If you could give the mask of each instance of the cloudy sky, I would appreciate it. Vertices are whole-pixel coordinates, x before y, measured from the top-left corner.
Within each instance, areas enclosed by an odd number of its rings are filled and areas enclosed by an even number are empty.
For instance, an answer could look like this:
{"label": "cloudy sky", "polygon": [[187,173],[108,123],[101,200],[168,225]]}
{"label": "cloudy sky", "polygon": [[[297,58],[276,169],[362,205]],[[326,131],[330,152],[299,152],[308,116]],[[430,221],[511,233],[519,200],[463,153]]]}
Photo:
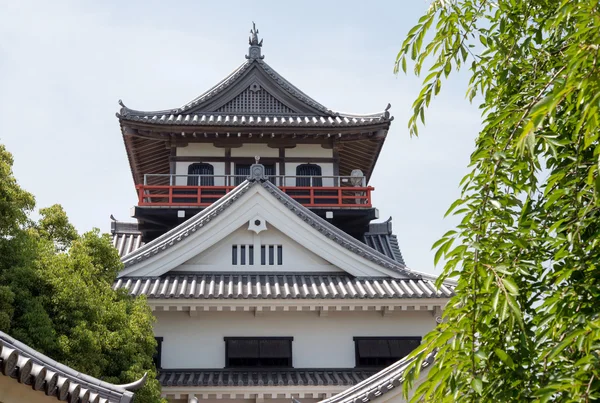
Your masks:
{"label": "cloudy sky", "polygon": [[152,110],[178,107],[209,88],[243,62],[252,21],[256,22],[264,41],[263,52],[269,64],[300,89],[331,109],[359,113],[382,111],[389,102],[395,118],[373,176],[374,200],[383,220],[391,216],[408,266],[421,271],[436,272],[430,246],[456,222],[442,216],[458,193],[458,183],[467,170],[468,159],[480,122],[479,111],[464,98],[467,76],[461,73],[444,85],[443,94],[435,100],[419,138],[409,138],[407,122],[422,80],[411,75],[393,75],[393,62],[405,35],[428,6],[425,0],[355,1],[134,1],[0,0],[0,140],[15,157],[14,173],[21,185],[36,196],[38,207],[61,203],[80,232],[96,227],[108,232],[110,228],[109,214],[125,221],[137,199],[116,115],[120,98],[132,109]]}

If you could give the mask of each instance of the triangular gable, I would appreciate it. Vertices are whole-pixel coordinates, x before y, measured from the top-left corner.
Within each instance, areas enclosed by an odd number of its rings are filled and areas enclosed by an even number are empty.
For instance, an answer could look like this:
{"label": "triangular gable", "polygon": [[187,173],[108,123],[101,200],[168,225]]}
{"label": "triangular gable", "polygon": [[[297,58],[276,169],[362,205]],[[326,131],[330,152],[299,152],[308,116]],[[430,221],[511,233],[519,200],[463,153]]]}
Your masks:
{"label": "triangular gable", "polygon": [[[335,266],[356,277],[372,277],[421,278],[421,274],[413,272],[401,264],[376,251],[338,229],[295,201],[269,182],[263,182],[255,178],[245,182],[209,207],[179,226],[127,256],[123,260],[125,267],[118,276],[159,276],[169,271],[174,270],[210,248],[243,226],[249,225],[257,219],[276,228],[299,245]],[[260,164],[252,167],[264,168]]]}
{"label": "triangular gable", "polygon": [[220,83],[181,108],[177,114],[192,114],[202,112],[249,114],[295,114],[327,116],[332,112],[303,93],[277,73],[262,60],[256,60],[247,62],[228,77],[224,79]]}
{"label": "triangular gable", "polygon": [[339,274],[344,272],[323,258],[308,250],[276,228],[273,224],[255,216],[250,222],[261,219],[261,227],[259,231],[255,231],[255,227],[246,223],[242,226],[207,249],[185,262],[174,270],[178,271],[199,273],[202,272],[249,272],[258,273],[263,272],[296,273],[301,272],[326,273]]}
{"label": "triangular gable", "polygon": [[271,94],[258,82],[254,82],[238,95],[231,100],[226,102],[223,106],[217,108],[215,112],[221,113],[244,114],[256,113],[267,114],[292,114],[297,113],[291,107],[285,104]]}

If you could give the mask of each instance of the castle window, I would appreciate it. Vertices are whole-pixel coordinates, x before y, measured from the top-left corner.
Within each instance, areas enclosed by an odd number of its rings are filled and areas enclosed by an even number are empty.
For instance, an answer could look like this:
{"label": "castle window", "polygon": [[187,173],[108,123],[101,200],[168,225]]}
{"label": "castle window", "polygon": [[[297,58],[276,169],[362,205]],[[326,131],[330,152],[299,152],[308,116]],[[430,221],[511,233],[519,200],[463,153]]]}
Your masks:
{"label": "castle window", "polygon": [[254,265],[254,245],[250,244],[237,244],[232,246],[232,265]]}
{"label": "castle window", "polygon": [[163,337],[155,337],[156,343],[157,341],[157,346],[155,352],[155,353],[152,358],[155,366],[158,370],[162,368],[161,363],[162,347]]}
{"label": "castle window", "polygon": [[[232,265],[255,265],[254,256],[254,245],[250,244],[235,244],[231,246]],[[283,265],[283,245],[261,245],[260,254],[260,265]]]}
{"label": "castle window", "polygon": [[283,265],[283,249],[282,245],[261,245],[261,265]]}
{"label": "castle window", "polygon": [[292,337],[225,337],[226,349],[226,368],[274,367],[283,368],[292,368]]}
{"label": "castle window", "polygon": [[[196,163],[189,165],[188,172],[187,185],[190,186],[214,186],[214,169],[211,164],[203,163]],[[202,176],[204,175],[211,175],[209,176]],[[198,176],[192,176],[194,175],[200,175]]]}
{"label": "castle window", "polygon": [[296,171],[296,186],[303,187],[322,187],[322,170],[320,166],[315,164],[302,164],[297,166]]}
{"label": "castle window", "polygon": [[405,357],[421,343],[421,337],[354,337],[355,345],[356,367],[386,367]]}

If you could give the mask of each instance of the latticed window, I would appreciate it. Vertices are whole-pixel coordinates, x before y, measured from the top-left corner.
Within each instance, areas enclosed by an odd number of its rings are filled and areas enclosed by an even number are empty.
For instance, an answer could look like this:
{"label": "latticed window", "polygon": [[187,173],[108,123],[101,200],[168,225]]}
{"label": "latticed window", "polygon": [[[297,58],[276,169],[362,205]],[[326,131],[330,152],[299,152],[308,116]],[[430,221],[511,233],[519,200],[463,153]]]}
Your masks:
{"label": "latticed window", "polygon": [[356,367],[386,367],[405,357],[421,343],[421,337],[354,337],[355,344],[356,362]]}
{"label": "latticed window", "polygon": [[[231,246],[232,258],[232,265],[255,265],[254,254],[254,245],[250,244],[235,244]],[[283,245],[261,245],[260,250],[260,261],[256,263],[264,266],[269,265],[283,265]]]}
{"label": "latticed window", "polygon": [[188,172],[187,185],[190,186],[214,186],[214,169],[211,164],[203,163],[196,163],[189,165]]}
{"label": "latticed window", "polygon": [[303,186],[307,187],[309,186],[318,187],[322,187],[322,171],[320,166],[315,164],[302,164],[297,166],[296,171],[296,176],[306,176],[304,177],[296,177],[296,186]]}
{"label": "latticed window", "polygon": [[217,112],[226,113],[259,113],[282,114],[292,114],[294,111],[278,100],[261,87],[255,84],[253,84],[229,102],[216,110]]}
{"label": "latticed window", "polygon": [[232,368],[271,367],[288,368],[292,368],[292,337],[225,337],[226,349],[226,367]]}

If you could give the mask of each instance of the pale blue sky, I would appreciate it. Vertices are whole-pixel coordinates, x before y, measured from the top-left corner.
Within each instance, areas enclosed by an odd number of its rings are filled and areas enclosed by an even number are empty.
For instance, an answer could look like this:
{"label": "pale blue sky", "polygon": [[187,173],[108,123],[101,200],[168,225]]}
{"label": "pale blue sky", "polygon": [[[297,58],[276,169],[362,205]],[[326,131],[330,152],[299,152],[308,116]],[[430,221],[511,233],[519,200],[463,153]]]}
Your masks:
{"label": "pale blue sky", "polygon": [[431,244],[455,223],[442,215],[458,194],[458,183],[467,170],[468,159],[480,122],[479,111],[465,100],[466,75],[459,75],[446,85],[427,114],[428,121],[419,138],[409,138],[407,127],[411,104],[420,89],[421,78],[392,74],[393,62],[405,35],[429,4],[422,0],[360,1],[132,1],[0,0],[0,139],[14,155],[16,176],[22,186],[36,195],[38,207],[61,203],[80,232],[96,226],[108,233],[111,213],[121,220],[128,220],[130,207],[137,201],[117,119],[118,98],[131,108],[148,110],[178,107],[209,88],[244,61],[251,22],[255,21],[264,40],[263,52],[269,64],[299,88],[332,110],[361,113],[380,111],[390,102],[395,118],[370,184],[375,185],[374,200],[383,220],[391,215],[407,265],[419,271],[434,272]]}

